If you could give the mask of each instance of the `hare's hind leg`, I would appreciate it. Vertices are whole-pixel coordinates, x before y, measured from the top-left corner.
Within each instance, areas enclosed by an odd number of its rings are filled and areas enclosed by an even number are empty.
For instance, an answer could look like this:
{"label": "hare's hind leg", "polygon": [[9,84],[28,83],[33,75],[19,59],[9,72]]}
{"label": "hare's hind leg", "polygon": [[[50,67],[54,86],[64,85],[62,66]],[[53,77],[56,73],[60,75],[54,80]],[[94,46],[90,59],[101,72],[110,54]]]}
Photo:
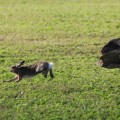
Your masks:
{"label": "hare's hind leg", "polygon": [[48,72],[49,71],[45,71],[41,73],[43,74],[45,78],[47,78]]}
{"label": "hare's hind leg", "polygon": [[52,73],[52,69],[50,69],[50,77],[53,78],[54,78],[53,71]]}
{"label": "hare's hind leg", "polygon": [[49,71],[50,73],[50,77],[53,78],[54,78],[54,76],[51,68],[48,72],[48,70],[41,73],[43,74],[46,79]]}

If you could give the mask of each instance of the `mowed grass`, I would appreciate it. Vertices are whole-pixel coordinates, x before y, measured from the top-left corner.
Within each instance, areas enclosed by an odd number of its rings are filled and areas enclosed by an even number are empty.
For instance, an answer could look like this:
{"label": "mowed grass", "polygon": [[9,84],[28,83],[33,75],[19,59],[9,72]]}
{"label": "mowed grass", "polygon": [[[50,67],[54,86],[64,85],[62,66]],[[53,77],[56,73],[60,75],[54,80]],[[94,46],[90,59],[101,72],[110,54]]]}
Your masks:
{"label": "mowed grass", "polygon": [[[109,1],[99,0],[95,0],[91,1],[87,0],[82,1],[76,0],[16,0],[0,0],[0,74],[1,72],[0,79],[0,119],[3,120],[120,120],[120,69],[105,69],[96,65],[99,59],[102,46],[110,40],[114,38],[120,37],[120,0],[107,0]],[[53,80],[49,76],[46,80],[41,74],[31,79],[24,79],[19,82],[3,83],[2,80],[8,80],[15,76],[9,71],[11,66],[22,60],[26,60],[26,64],[36,63],[38,61],[45,61],[54,62],[54,66],[53,70],[55,77]]]}

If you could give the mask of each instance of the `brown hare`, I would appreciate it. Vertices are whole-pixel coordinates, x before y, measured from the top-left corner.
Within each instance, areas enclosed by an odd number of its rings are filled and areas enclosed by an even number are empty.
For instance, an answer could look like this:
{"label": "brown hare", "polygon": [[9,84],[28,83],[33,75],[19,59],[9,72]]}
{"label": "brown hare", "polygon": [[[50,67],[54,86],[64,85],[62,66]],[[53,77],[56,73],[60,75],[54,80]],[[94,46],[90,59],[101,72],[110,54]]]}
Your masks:
{"label": "brown hare", "polygon": [[21,66],[23,65],[25,61],[21,61],[21,62],[14,66],[12,66],[10,71],[16,74],[17,76],[7,81],[2,81],[5,82],[9,82],[14,81],[18,82],[19,81],[23,79],[21,78],[26,78],[33,77],[41,73],[43,74],[46,79],[49,71],[50,73],[50,77],[53,78],[54,76],[52,71],[53,63],[43,62],[38,62],[38,63],[26,66]]}

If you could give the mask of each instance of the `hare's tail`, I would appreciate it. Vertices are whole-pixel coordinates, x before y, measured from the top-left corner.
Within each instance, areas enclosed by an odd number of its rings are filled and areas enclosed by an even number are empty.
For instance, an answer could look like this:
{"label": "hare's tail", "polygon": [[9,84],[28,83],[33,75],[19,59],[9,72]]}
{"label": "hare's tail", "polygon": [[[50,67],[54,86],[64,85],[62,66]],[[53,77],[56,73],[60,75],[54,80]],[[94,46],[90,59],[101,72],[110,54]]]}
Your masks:
{"label": "hare's tail", "polygon": [[52,61],[50,64],[49,62],[48,68],[49,70],[52,69],[53,65],[54,65]]}

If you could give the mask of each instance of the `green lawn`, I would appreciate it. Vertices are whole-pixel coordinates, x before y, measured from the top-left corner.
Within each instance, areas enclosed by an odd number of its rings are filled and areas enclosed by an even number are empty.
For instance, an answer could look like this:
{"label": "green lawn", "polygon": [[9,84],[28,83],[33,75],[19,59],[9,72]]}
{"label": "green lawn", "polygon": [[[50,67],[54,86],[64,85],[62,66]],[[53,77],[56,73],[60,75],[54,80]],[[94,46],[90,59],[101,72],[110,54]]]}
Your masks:
{"label": "green lawn", "polygon": [[[0,74],[1,72],[0,79],[0,120],[120,120],[120,69],[108,69],[102,68],[96,65],[100,56],[100,51],[104,44],[114,38],[120,37],[120,0],[91,0],[32,0],[0,0]],[[55,77],[52,81],[49,76],[46,80],[41,74],[31,79],[24,79],[19,82],[3,83],[2,80],[7,80],[13,77],[15,75],[10,72],[10,67],[22,60],[26,60],[26,64],[31,64],[40,61],[45,61],[54,62],[54,66],[53,70]]]}

